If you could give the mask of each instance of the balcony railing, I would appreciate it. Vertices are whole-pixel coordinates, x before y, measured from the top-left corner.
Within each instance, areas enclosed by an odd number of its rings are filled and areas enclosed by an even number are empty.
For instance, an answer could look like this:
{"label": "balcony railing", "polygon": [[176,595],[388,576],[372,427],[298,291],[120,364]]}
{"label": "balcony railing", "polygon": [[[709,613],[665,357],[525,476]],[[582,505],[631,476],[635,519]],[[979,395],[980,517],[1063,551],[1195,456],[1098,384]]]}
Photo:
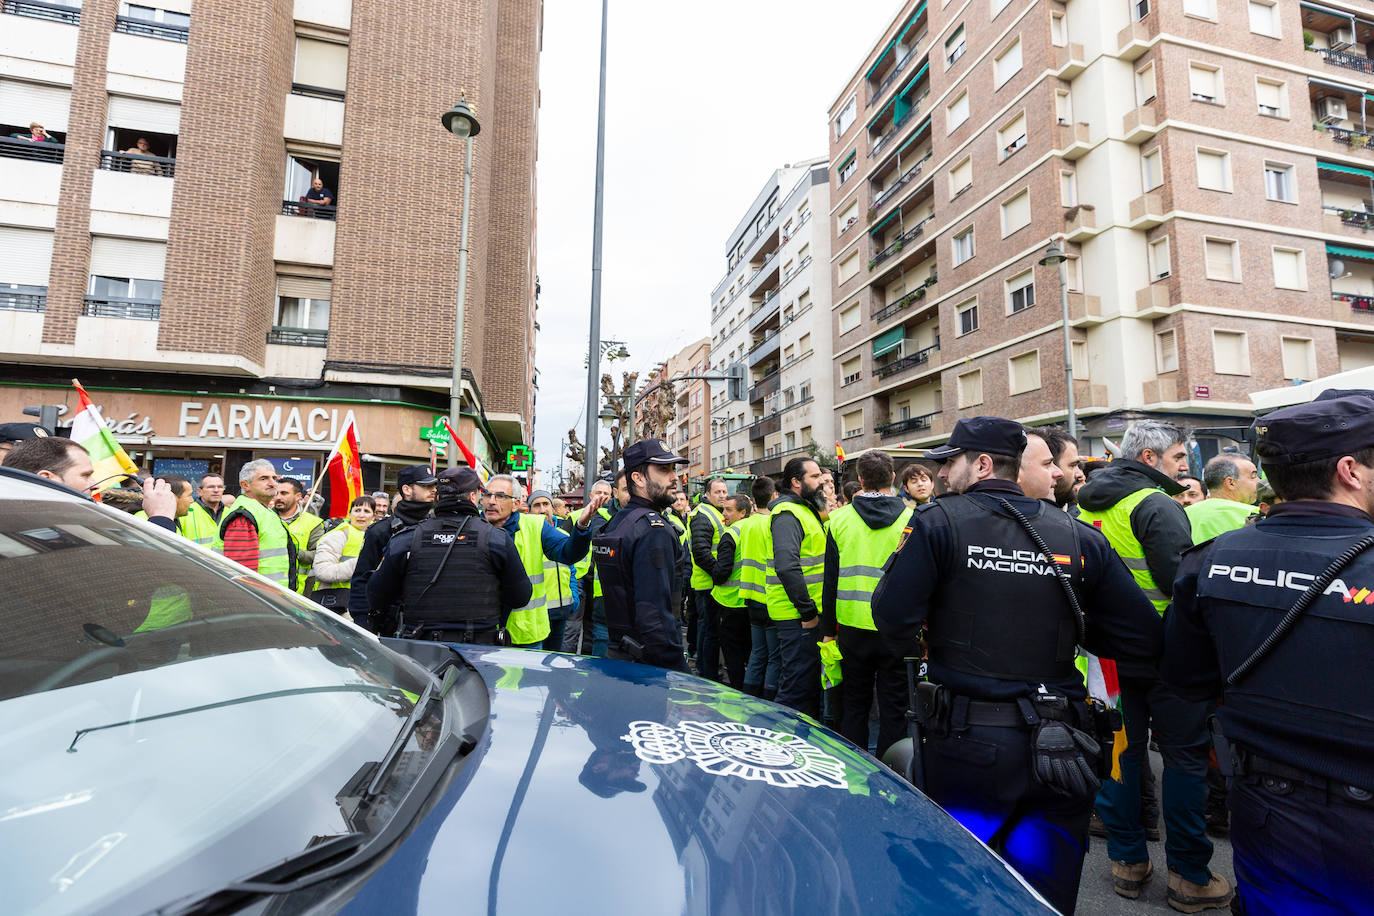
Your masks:
{"label": "balcony railing", "polygon": [[37,142],[11,137],[0,137],[0,157],[13,158],[40,162],[63,163],[65,151],[65,144],[50,142]]}
{"label": "balcony railing", "polygon": [[758,402],[778,391],[780,383],[780,373],[776,369],[752,386],[747,395],[748,402]]}
{"label": "balcony railing", "polygon": [[45,310],[48,287],[19,284],[0,284],[0,310],[9,311],[37,312],[41,313]]}
{"label": "balcony railing", "polygon": [[1323,210],[1338,216],[1342,224],[1367,231],[1374,227],[1374,212],[1329,206],[1322,206]]}
{"label": "balcony railing", "polygon": [[907,293],[892,303],[876,311],[872,316],[874,321],[879,323],[900,312],[913,303],[924,299],[929,288],[935,285],[937,281],[936,276],[933,272],[930,277],[918,288]]}
{"label": "balcony railing", "polygon": [[780,431],[781,425],[781,418],[780,414],[775,413],[769,416],[761,418],[753,423],[748,429],[748,440],[755,440]]}
{"label": "balcony railing", "polygon": [[1348,303],[1353,311],[1370,313],[1374,313],[1374,297],[1347,293],[1332,292],[1331,296],[1334,301]]}
{"label": "balcony railing", "polygon": [[341,90],[298,83],[292,83],[290,94],[343,102],[345,98],[345,92]]}
{"label": "balcony railing", "polygon": [[931,353],[938,350],[940,346],[938,335],[933,345],[929,346],[903,357],[875,368],[873,376],[877,379],[882,379],[918,365],[928,362]]}
{"label": "balcony railing", "polygon": [[923,165],[932,155],[928,153],[916,163],[891,185],[877,195],[870,206],[870,212],[874,213],[892,198],[895,193],[920,175]]}
{"label": "balcony railing", "polygon": [[82,314],[87,317],[120,318],[146,320],[158,320],[160,316],[160,300],[154,299],[85,296]]}
{"label": "balcony railing", "polygon": [[931,429],[933,418],[942,411],[935,412],[877,425],[875,429],[880,439],[908,432]]}
{"label": "balcony railing", "polygon": [[870,147],[869,158],[876,156],[883,148],[890,141],[899,133],[901,129],[920,113],[922,103],[929,94],[928,90],[914,102],[909,110],[899,119],[895,120],[892,126]]}
{"label": "balcony railing", "polygon": [[337,205],[323,205],[311,203],[304,201],[293,201],[283,200],[282,215],[312,217],[329,220],[335,220],[337,215]]}
{"label": "balcony railing", "polygon": [[125,16],[116,16],[115,31],[123,33],[174,41],[184,43],[188,41],[189,27],[156,22]]}
{"label": "balcony railing", "polygon": [[176,158],[140,154],[136,154],[107,150],[101,150],[100,169],[128,173],[152,175],[162,177],[174,177]]}
{"label": "balcony railing", "polygon": [[276,326],[267,332],[266,343],[292,346],[319,347],[327,346],[328,330],[297,328]]}
{"label": "balcony railing", "polygon": [[869,98],[865,107],[869,107],[881,97],[912,60],[916,59],[926,36],[924,32],[913,44],[911,48],[886,76]]}
{"label": "balcony railing", "polygon": [[934,217],[929,217],[908,230],[907,230],[885,248],[878,252],[868,264],[868,269],[871,270],[903,249],[906,243],[912,241],[923,234],[923,226]]}
{"label": "balcony railing", "polygon": [[1363,56],[1327,48],[1315,49],[1308,50],[1316,50],[1328,63],[1370,74],[1374,74],[1374,59]]}
{"label": "balcony railing", "polygon": [[1314,129],[1326,134],[1335,142],[1357,149],[1365,149],[1369,147],[1374,134],[1358,130],[1342,128],[1318,123],[1314,123]]}
{"label": "balcony railing", "polygon": [[55,21],[73,25],[80,25],[81,8],[61,4],[45,2],[41,0],[4,0],[0,9],[3,13]]}

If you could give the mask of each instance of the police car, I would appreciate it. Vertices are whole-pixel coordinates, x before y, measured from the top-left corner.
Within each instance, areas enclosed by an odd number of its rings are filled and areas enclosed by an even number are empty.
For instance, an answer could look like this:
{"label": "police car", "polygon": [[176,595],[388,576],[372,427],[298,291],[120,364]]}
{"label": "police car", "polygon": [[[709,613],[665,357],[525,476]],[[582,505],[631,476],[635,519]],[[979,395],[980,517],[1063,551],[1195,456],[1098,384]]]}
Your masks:
{"label": "police car", "polygon": [[733,913],[1042,913],[1051,909],[961,826],[880,764],[807,719],[704,680],[636,665],[539,652],[377,639],[273,584],[162,530],[28,475],[0,468],[0,847],[4,910],[17,913]]}

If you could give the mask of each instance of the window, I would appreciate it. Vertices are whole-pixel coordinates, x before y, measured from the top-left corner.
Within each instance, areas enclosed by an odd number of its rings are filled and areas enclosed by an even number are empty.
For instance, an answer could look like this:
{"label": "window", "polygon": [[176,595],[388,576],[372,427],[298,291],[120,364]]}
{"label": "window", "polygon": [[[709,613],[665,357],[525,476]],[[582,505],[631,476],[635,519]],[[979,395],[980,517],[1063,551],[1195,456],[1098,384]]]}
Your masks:
{"label": "window", "polygon": [[1216,0],[1184,0],[1183,8],[1186,15],[1216,20]]}
{"label": "window", "polygon": [[1198,177],[1198,184],[1200,188],[1229,192],[1231,188],[1229,161],[1229,154],[1223,151],[1209,150],[1198,148],[1196,154]]}
{"label": "window", "polygon": [[964,303],[956,308],[956,314],[959,337],[978,330],[979,325],[978,308],[976,299]]}
{"label": "window", "polygon": [[1016,313],[1032,307],[1035,303],[1035,294],[1033,278],[1033,272],[1029,270],[1006,281],[1006,287],[1010,313]]}
{"label": "window", "polygon": [[1223,104],[1222,93],[1222,78],[1220,69],[1212,66],[1190,62],[1189,67],[1189,79],[1191,100],[1215,104]]}
{"label": "window", "polygon": [[1072,112],[1071,93],[1067,90],[1056,90],[1055,102],[1057,123],[1061,125],[1068,125],[1073,121]]}
{"label": "window", "polygon": [[1296,202],[1293,177],[1293,166],[1282,163],[1267,161],[1264,164],[1264,172],[1266,197],[1271,200],[1286,202]]}
{"label": "window", "polygon": [[1286,117],[1287,105],[1286,83],[1256,77],[1256,97],[1258,113],[1264,116],[1273,117]]}
{"label": "window", "polygon": [[1059,47],[1065,47],[1068,43],[1067,21],[1065,13],[1056,11],[1051,13],[1051,40],[1053,45]]}
{"label": "window", "polygon": [[839,330],[842,335],[858,327],[860,323],[860,307],[857,303],[841,311],[839,318]]}
{"label": "window", "polygon": [[1137,71],[1135,80],[1137,99],[1138,104],[1146,104],[1154,100],[1157,92],[1155,78],[1155,71],[1153,61],[1146,64]]}
{"label": "window", "polygon": [[1150,13],[1150,0],[1129,0],[1132,19],[1138,21],[1142,19]]}
{"label": "window", "polygon": [[1030,206],[1028,189],[1003,203],[1001,207],[1003,238],[1028,225],[1030,221]]}
{"label": "window", "polygon": [[1000,158],[1004,159],[1018,151],[1026,145],[1026,119],[1024,113],[1014,119],[998,131],[998,144],[1001,149]]}
{"label": "window", "polygon": [[956,196],[971,187],[972,179],[972,164],[970,156],[950,170],[949,175],[950,193],[952,197]]}
{"label": "window", "polygon": [[964,27],[961,23],[954,31],[950,37],[945,43],[945,55],[947,68],[953,65],[964,53],[966,49],[966,43],[964,35]]}
{"label": "window", "polygon": [[836,139],[840,139],[854,122],[856,118],[856,97],[851,97],[839,113],[835,121],[835,135]]}
{"label": "window", "polygon": [[1074,380],[1091,381],[1091,373],[1088,352],[1087,341],[1074,340],[1071,347],[1073,376]]}
{"label": "window", "polygon": [[1152,282],[1169,277],[1171,270],[1169,240],[1167,236],[1155,240],[1149,243],[1148,254],[1150,278]]}
{"label": "window", "polygon": [[275,328],[290,330],[324,332],[328,330],[332,283],[329,279],[283,276],[278,276],[277,281],[277,299],[275,321]]}
{"label": "window", "polygon": [[841,366],[841,386],[843,387],[858,381],[861,375],[861,357],[856,356],[843,362]]}
{"label": "window", "polygon": [[983,402],[982,381],[982,369],[976,369],[957,376],[957,389],[958,407],[962,409],[978,405]]}
{"label": "window", "polygon": [[1249,13],[1250,31],[1257,34],[1276,38],[1280,37],[1276,0],[1249,0],[1248,7]]}
{"label": "window", "polygon": [[1064,263],[1067,289],[1072,292],[1083,292],[1083,287],[1081,271],[1081,260],[1076,254],[1067,257]]}
{"label": "window", "polygon": [[1176,332],[1171,329],[1156,333],[1156,352],[1157,372],[1171,372],[1179,369]]}
{"label": "window", "polygon": [[862,410],[857,410],[844,414],[842,418],[843,438],[849,438],[863,434],[863,415]]}
{"label": "window", "polygon": [[838,264],[838,280],[839,284],[843,284],[857,275],[859,264],[859,256],[856,250]]}
{"label": "window", "polygon": [[[96,300],[142,300],[145,305],[160,303],[164,278],[166,243],[97,236],[92,238],[88,295]],[[156,311],[145,313],[133,308],[122,312],[100,311],[93,313],[103,317],[158,317]]]}
{"label": "window", "polygon": [[1078,205],[1077,197],[1076,172],[1072,170],[1060,170],[1060,186],[1061,204],[1065,207],[1073,207]]}
{"label": "window", "polygon": [[999,88],[1022,68],[1022,50],[1020,41],[1018,37],[994,62],[994,72],[995,86]]}
{"label": "window", "polygon": [[1250,366],[1248,346],[1248,335],[1244,332],[1213,329],[1213,351],[1215,372],[1219,374],[1242,375],[1250,375]]}
{"label": "window", "polygon": [[1205,263],[1206,275],[1208,279],[1239,282],[1238,244],[1232,240],[1205,238]]}
{"label": "window", "polygon": [[849,206],[845,208],[837,218],[837,233],[841,234],[854,225],[858,219],[858,200],[851,202]]}
{"label": "window", "polygon": [[947,132],[952,132],[969,118],[969,105],[968,94],[965,90],[953,101],[948,104],[946,109],[947,127]]}
{"label": "window", "polygon": [[1282,289],[1307,290],[1305,266],[1305,255],[1303,250],[1274,247],[1272,253],[1275,286]]}
{"label": "window", "polygon": [[954,236],[952,240],[954,265],[958,266],[970,259],[974,256],[974,231],[971,227]]}
{"label": "window", "polygon": [[1301,381],[1316,378],[1314,343],[1310,338],[1282,337],[1281,342],[1283,369],[1283,376],[1286,380]]}
{"label": "window", "polygon": [[1009,359],[1009,371],[1010,393],[1014,395],[1041,388],[1039,350],[1034,350]]}
{"label": "window", "polygon": [[291,212],[297,215],[332,218],[338,201],[340,168],[340,162],[313,158],[288,152],[285,170],[283,201],[306,204],[306,194],[311,190],[313,181],[318,178],[322,182],[323,190],[332,193],[328,204],[294,207]]}
{"label": "window", "polygon": [[851,151],[847,158],[843,160],[837,171],[839,182],[841,185],[847,181],[847,179],[853,175],[857,167],[856,152]]}
{"label": "window", "polygon": [[808,333],[801,336],[797,344],[799,359],[812,352],[811,334]]}
{"label": "window", "polygon": [[1147,192],[1162,185],[1162,155],[1160,149],[1157,147],[1147,152],[1142,153],[1142,182],[1143,190]]}
{"label": "window", "polygon": [[295,65],[293,76],[293,87],[327,90],[331,97],[342,98],[346,83],[348,56],[348,45],[302,37],[297,37]]}
{"label": "window", "polygon": [[1010,0],[991,0],[991,13],[993,18],[1004,9],[1009,4]]}

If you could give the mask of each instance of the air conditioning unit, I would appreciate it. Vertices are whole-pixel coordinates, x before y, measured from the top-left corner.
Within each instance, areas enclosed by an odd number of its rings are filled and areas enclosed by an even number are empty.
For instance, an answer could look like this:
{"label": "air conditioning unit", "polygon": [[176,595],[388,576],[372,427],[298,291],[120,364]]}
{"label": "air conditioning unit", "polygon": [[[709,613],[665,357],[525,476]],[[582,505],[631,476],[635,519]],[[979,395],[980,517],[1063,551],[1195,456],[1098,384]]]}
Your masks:
{"label": "air conditioning unit", "polygon": [[1333,50],[1339,51],[1350,47],[1355,42],[1355,37],[1353,29],[1349,27],[1343,27],[1330,32],[1327,36],[1329,47]]}
{"label": "air conditioning unit", "polygon": [[1318,117],[1324,123],[1331,123],[1347,119],[1347,107],[1344,99],[1335,97],[1327,97],[1319,100],[1318,107]]}

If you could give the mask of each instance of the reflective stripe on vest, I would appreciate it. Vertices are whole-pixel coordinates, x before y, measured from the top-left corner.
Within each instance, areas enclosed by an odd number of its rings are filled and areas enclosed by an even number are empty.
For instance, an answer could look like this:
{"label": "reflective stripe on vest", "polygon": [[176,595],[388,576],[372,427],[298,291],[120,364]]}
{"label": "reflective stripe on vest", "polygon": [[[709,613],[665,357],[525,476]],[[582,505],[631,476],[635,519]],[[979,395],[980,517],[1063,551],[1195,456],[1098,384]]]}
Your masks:
{"label": "reflective stripe on vest", "polygon": [[1079,520],[1101,530],[1157,611],[1162,616],[1171,600],[1158,587],[1145,559],[1144,549],[1132,530],[1131,515],[1135,507],[1151,494],[1164,491],[1151,487],[1144,487],[1128,495],[1104,511],[1091,511],[1080,507]]}
{"label": "reflective stripe on vest", "polygon": [[836,598],[836,617],[839,623],[851,627],[875,631],[871,605],[872,595],[883,573],[883,567],[899,545],[902,534],[914,510],[909,507],[904,509],[892,524],[880,529],[870,528],[850,504],[829,516],[828,534],[835,542],[839,558]]}
{"label": "reflective stripe on vest", "polygon": [[737,523],[727,529],[725,533],[730,535],[735,543],[734,565],[729,578],[724,584],[713,586],[711,590],[712,597],[722,606],[730,608],[742,608],[744,604],[744,598],[741,589],[741,561],[739,553],[740,525]]}
{"label": "reflective stripe on vest", "polygon": [[[296,545],[298,553],[307,550],[310,535],[316,527],[322,523],[322,519],[308,512],[302,511],[290,522],[285,525]],[[296,591],[303,593],[310,574],[309,568],[305,568],[298,561]]]}
{"label": "reflective stripe on vest", "polygon": [[177,520],[178,530],[184,537],[198,544],[217,551],[222,548],[222,541],[217,548],[219,526],[210,514],[200,503],[193,501],[186,515]]}
{"label": "reflective stripe on vest", "polygon": [[[602,597],[602,588],[599,577],[593,567],[593,581],[592,598],[598,598]],[[609,510],[602,508],[597,510],[597,514],[606,521],[610,520],[612,516]],[[588,550],[588,558],[590,563],[591,550]]]}
{"label": "reflective stripe on vest", "polygon": [[241,514],[249,515],[256,525],[258,536],[258,573],[286,588],[291,588],[291,561],[288,541],[290,537],[285,526],[275,512],[251,497],[241,496],[221,521],[218,543],[221,553],[223,548],[223,533],[230,520]]}
{"label": "reflective stripe on vest", "polygon": [[[704,514],[712,524],[712,537],[711,544],[713,558],[720,539],[725,529],[723,518],[718,510],[711,504],[703,501],[693,511],[689,517],[689,529],[690,519],[694,519],[699,514]],[[693,555],[692,562],[692,571],[690,581],[690,587],[695,590],[708,590],[713,588],[713,582],[709,571],[698,566]],[[691,553],[689,537],[689,554]]]}
{"label": "reflective stripe on vest", "polygon": [[742,598],[762,604],[766,602],[766,581],[769,558],[772,554],[770,516],[766,509],[752,514],[737,525],[740,531],[736,544],[736,556],[739,563],[739,587]]}
{"label": "reflective stripe on vest", "polygon": [[[359,529],[346,521],[342,527],[346,528],[346,542],[340,553],[340,560],[358,556],[362,545],[364,541],[365,529]],[[334,583],[323,583],[317,586],[321,589],[342,590],[349,590],[352,578]]]}
{"label": "reflective stripe on vest", "polygon": [[546,607],[551,608],[560,608],[570,606],[573,601],[572,586],[573,568],[553,561],[545,557],[543,564],[543,570],[546,586]]}
{"label": "reflective stripe on vest", "polygon": [[[773,513],[786,512],[796,517],[801,525],[803,534],[800,551],[800,561],[802,576],[809,596],[818,607],[821,601],[824,576],[824,559],[826,544],[826,532],[821,522],[810,508],[796,502],[784,501],[773,507]],[[773,550],[770,550],[765,582],[766,610],[773,620],[797,620],[800,616],[775,571]],[[770,519],[770,543],[771,539],[771,523]]]}
{"label": "reflective stripe on vest", "polygon": [[527,604],[511,611],[506,626],[512,644],[526,645],[542,641],[550,634],[550,626],[547,608],[547,595],[544,554],[542,544],[542,528],[546,522],[543,516],[525,513],[519,515],[519,525],[515,540],[516,548],[532,587],[532,596]]}

